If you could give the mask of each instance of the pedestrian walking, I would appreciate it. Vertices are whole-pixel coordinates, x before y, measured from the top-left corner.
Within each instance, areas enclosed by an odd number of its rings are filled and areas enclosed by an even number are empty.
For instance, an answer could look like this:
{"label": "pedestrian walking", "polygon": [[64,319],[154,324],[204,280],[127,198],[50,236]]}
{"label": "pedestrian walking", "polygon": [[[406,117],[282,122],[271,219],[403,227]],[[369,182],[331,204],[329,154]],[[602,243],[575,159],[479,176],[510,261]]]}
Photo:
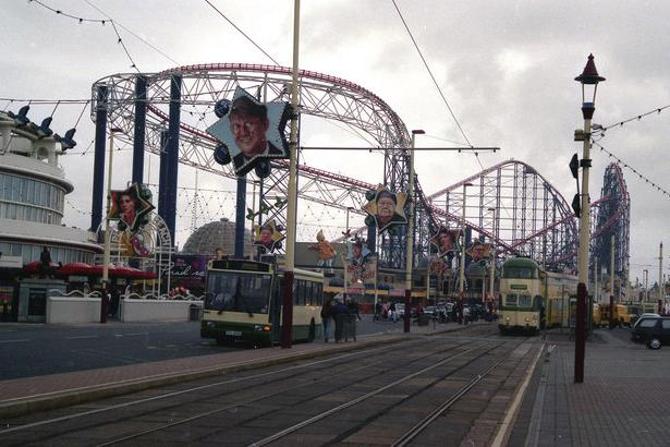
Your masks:
{"label": "pedestrian walking", "polygon": [[324,303],[321,309],[321,315],[323,327],[324,338],[324,342],[327,343],[329,342],[329,336],[330,324],[332,316],[333,299],[328,298]]}
{"label": "pedestrian walking", "polygon": [[376,305],[375,303],[375,309],[374,320],[380,320],[382,316],[383,310],[383,306],[381,302],[380,301],[377,301]]}
{"label": "pedestrian walking", "polygon": [[343,303],[343,298],[342,294],[337,294],[334,298],[335,304],[331,307],[332,316],[335,322],[335,342],[338,343],[342,340],[344,329],[344,325],[348,312],[347,306]]}
{"label": "pedestrian walking", "polygon": [[389,307],[388,313],[389,319],[393,321],[395,323],[397,320],[397,314],[395,302],[392,302]]}
{"label": "pedestrian walking", "polygon": [[361,319],[359,311],[358,303],[349,297],[346,298],[347,314],[344,337],[347,342],[350,336],[355,343],[356,340],[356,322]]}

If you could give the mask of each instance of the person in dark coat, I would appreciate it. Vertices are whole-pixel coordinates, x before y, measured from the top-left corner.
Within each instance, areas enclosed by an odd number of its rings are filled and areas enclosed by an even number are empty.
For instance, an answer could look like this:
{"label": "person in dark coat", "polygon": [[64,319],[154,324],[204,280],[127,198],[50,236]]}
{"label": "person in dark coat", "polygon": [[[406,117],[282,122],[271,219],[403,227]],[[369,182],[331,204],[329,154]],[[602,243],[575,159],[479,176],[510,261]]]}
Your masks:
{"label": "person in dark coat", "polygon": [[52,260],[49,249],[45,245],[40,255],[40,277],[45,278],[47,275],[51,278],[51,266]]}
{"label": "person in dark coat", "polygon": [[327,299],[324,303],[321,309],[321,313],[320,313],[322,321],[323,326],[324,342],[328,343],[329,339],[329,335],[330,321],[332,317],[333,305],[333,299]]}
{"label": "person in dark coat", "polygon": [[335,340],[337,344],[342,340],[344,328],[345,321],[348,315],[348,309],[343,302],[343,298],[342,294],[337,294],[334,299],[335,303],[332,308],[332,316],[335,321]]}
{"label": "person in dark coat", "polygon": [[345,343],[351,337],[355,343],[356,340],[356,321],[361,320],[358,303],[349,297],[346,298],[347,316],[344,333]]}

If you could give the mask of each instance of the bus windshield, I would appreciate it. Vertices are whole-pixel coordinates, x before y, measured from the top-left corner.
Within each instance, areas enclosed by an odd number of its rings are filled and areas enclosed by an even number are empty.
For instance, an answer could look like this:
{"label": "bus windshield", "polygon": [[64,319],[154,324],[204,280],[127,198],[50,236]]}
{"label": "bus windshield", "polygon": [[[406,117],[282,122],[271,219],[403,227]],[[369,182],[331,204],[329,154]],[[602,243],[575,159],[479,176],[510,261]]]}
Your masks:
{"label": "bus windshield", "polygon": [[268,274],[251,274],[236,272],[224,272],[210,271],[208,275],[206,307],[204,308],[223,311],[267,314],[268,312],[271,293],[272,275]]}

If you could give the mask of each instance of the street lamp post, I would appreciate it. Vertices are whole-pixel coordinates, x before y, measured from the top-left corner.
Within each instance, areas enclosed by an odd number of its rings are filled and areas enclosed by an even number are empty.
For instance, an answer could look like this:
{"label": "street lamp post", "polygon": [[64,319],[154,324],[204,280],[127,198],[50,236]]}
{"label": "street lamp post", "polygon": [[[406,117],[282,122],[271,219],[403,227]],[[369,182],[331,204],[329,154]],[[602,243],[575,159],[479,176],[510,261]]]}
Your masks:
{"label": "street lamp post", "polygon": [[648,299],[648,269],[644,269],[643,271],[644,277],[644,292],[643,299],[644,303],[647,303]]}
{"label": "street lamp post", "polygon": [[582,89],[582,111],[584,122],[583,131],[578,130],[575,135],[577,141],[583,141],[583,155],[580,165],[582,169],[581,212],[580,220],[578,265],[579,281],[577,295],[577,304],[574,372],[574,383],[583,383],[586,330],[586,320],[588,293],[587,294],[589,255],[590,224],[589,169],[591,165],[590,153],[591,143],[591,122],[595,109],[595,102],[598,83],[605,81],[604,77],[599,76],[594,61],[594,56],[590,54],[586,65],[583,71],[575,80],[581,83]]}
{"label": "street lamp post", "polygon": [[465,240],[466,218],[466,201],[467,197],[466,194],[468,186],[473,186],[471,182],[463,183],[463,197],[461,231],[462,235],[461,252],[459,270],[459,303],[461,311],[461,320],[463,320],[464,298],[464,283],[465,277],[464,273],[465,265]]}
{"label": "street lamp post", "polygon": [[107,323],[107,309],[109,301],[109,265],[111,261],[111,244],[110,225],[109,214],[111,207],[111,192],[112,184],[113,162],[113,152],[114,134],[122,130],[118,128],[111,128],[109,135],[109,151],[107,189],[107,211],[105,219],[104,248],[103,260],[102,279],[103,293],[101,300],[100,323]]}
{"label": "street lamp post", "polygon": [[297,162],[299,98],[298,81],[299,54],[300,0],[294,0],[293,55],[291,93],[291,108],[294,115],[291,120],[290,127],[289,150],[289,166],[286,243],[285,260],[284,285],[282,305],[282,325],[281,348],[292,348],[293,291],[293,283],[295,263],[296,218],[297,210]]}
{"label": "street lamp post", "polygon": [[410,332],[411,306],[412,277],[414,234],[414,211],[415,207],[414,198],[414,181],[415,177],[414,170],[414,152],[416,139],[416,135],[420,135],[425,134],[425,130],[416,129],[412,131],[412,138],[409,162],[409,175],[408,196],[410,201],[406,239],[406,262],[405,285],[405,301],[404,324],[404,333]]}
{"label": "street lamp post", "polygon": [[490,276],[489,293],[493,301],[494,299],[494,287],[495,277],[494,279],[495,271],[496,255],[494,241],[497,236],[496,234],[497,220],[497,209],[492,207],[487,209],[492,212],[493,217],[492,230],[491,253]]}

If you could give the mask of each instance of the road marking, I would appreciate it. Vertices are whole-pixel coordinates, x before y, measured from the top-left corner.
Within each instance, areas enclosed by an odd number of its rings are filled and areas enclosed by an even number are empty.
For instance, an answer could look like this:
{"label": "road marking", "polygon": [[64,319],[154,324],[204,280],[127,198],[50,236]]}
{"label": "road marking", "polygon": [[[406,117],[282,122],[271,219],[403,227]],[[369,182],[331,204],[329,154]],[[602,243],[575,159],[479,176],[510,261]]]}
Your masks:
{"label": "road marking", "polygon": [[149,333],[147,332],[140,332],[138,333],[130,333],[124,334],[122,335],[129,336],[136,336],[149,335]]}
{"label": "road marking", "polygon": [[68,340],[83,339],[89,339],[98,338],[98,336],[96,335],[88,335],[84,336],[76,336],[66,337],[64,338]]}
{"label": "road marking", "polygon": [[542,343],[535,358],[528,367],[526,376],[517,393],[512,403],[508,409],[504,419],[500,425],[497,433],[493,441],[490,445],[493,447],[502,447],[509,440],[509,436],[513,427],[513,423],[516,417],[527,388],[535,370],[541,355],[545,348],[546,343]]}
{"label": "road marking", "polygon": [[27,342],[31,340],[29,339],[10,339],[8,340],[0,340],[0,343],[10,343]]}

